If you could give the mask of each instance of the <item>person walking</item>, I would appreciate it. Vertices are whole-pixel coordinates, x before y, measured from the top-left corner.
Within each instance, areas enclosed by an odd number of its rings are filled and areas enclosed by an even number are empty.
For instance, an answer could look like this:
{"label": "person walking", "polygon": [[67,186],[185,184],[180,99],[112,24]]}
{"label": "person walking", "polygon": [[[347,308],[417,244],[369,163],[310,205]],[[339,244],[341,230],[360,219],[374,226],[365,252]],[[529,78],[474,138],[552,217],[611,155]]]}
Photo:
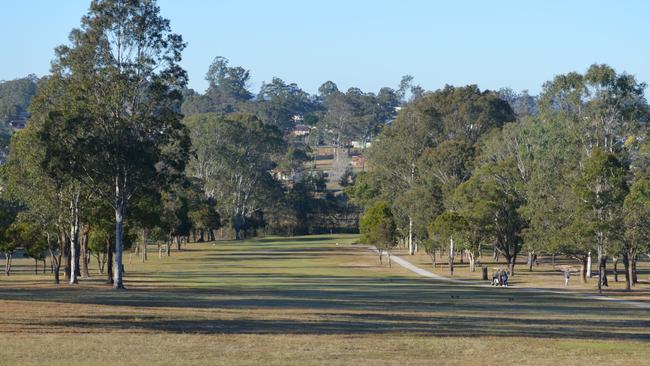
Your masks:
{"label": "person walking", "polygon": [[568,269],[564,271],[564,286],[565,288],[568,287],[569,280],[570,276],[570,272]]}

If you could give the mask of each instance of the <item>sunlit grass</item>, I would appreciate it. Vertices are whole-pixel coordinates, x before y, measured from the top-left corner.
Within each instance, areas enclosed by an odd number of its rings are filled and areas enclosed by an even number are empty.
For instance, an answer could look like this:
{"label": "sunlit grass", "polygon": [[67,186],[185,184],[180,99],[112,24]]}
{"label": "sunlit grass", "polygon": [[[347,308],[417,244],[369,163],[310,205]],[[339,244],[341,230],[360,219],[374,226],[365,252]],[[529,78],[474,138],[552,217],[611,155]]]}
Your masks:
{"label": "sunlit grass", "polygon": [[169,257],[159,258],[152,245],[148,262],[126,256],[126,291],[112,291],[91,265],[92,280],[84,280],[77,286],[51,284],[50,274],[33,276],[31,260],[17,259],[15,275],[0,279],[0,356],[0,364],[224,364],[342,364],[374,365],[393,364],[487,364],[523,364],[528,365],[583,364],[592,359],[610,364],[641,364],[650,358],[650,314],[644,309],[556,294],[519,293],[510,289],[474,287],[424,280],[398,267],[380,266],[377,257],[362,247],[350,245],[357,237],[348,234],[191,244]]}

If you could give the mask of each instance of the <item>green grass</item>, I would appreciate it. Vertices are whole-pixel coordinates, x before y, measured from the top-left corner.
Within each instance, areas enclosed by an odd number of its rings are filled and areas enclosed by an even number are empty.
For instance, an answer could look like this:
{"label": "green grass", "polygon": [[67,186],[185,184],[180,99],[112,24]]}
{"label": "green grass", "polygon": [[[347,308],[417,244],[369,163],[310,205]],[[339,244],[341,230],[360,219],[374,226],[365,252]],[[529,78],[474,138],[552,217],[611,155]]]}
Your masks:
{"label": "green grass", "polygon": [[362,248],[350,246],[355,236],[325,236],[278,238],[188,245],[185,250],[160,259],[155,252],[145,264],[134,258],[130,264],[126,255],[126,291],[113,291],[96,275],[77,286],[51,284],[49,275],[33,276],[30,260],[16,260],[16,274],[0,280],[0,364],[363,364],[482,364],[586,364],[589,360],[614,364],[642,364],[650,358],[650,312],[622,304],[575,298],[570,295],[521,292],[512,289],[476,287],[424,280],[398,267],[380,266],[376,257]]}

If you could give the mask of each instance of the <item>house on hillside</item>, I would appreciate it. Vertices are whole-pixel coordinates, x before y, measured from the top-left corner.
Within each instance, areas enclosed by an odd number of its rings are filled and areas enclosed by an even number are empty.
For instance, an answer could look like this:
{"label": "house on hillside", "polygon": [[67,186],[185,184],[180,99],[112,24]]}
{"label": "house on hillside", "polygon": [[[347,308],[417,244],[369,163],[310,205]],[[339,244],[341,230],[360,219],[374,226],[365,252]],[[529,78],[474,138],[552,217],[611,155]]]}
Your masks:
{"label": "house on hillside", "polygon": [[362,149],[367,148],[371,146],[371,142],[370,140],[362,141],[355,140],[351,141],[352,148],[353,147],[357,149]]}
{"label": "house on hillside", "polygon": [[292,186],[294,182],[300,180],[302,176],[302,172],[299,170],[290,170],[290,171],[277,168],[273,170],[272,169],[271,173],[275,179],[279,181],[283,184],[288,186]]}
{"label": "house on hillside", "polygon": [[309,126],[304,124],[297,124],[291,132],[290,135],[294,137],[300,137],[305,136],[310,134],[312,127]]}

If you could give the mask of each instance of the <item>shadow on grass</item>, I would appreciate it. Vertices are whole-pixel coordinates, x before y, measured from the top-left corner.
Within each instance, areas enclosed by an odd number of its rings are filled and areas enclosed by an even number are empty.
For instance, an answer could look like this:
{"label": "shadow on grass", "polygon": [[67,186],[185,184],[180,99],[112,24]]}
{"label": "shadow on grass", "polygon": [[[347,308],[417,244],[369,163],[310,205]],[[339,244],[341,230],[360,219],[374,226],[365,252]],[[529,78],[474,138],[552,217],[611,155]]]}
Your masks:
{"label": "shadow on grass", "polygon": [[[579,320],[523,319],[504,317],[490,317],[436,316],[424,317],[372,314],[319,314],[318,318],[313,320],[271,319],[170,319],[153,316],[92,316],[57,319],[47,323],[52,326],[81,328],[90,330],[109,329],[120,330],[124,329],[179,333],[218,334],[338,334],[345,335],[401,333],[436,336],[461,337],[474,336],[520,336],[536,338],[609,339],[650,341],[650,333],[644,332],[641,328],[650,326],[649,322],[615,321],[606,321],[589,324]],[[621,332],[614,335],[604,327],[616,328]]]}
{"label": "shadow on grass", "polygon": [[[104,279],[98,277],[79,286],[29,286],[27,282],[13,282],[12,287],[0,287],[0,299],[104,306],[96,315],[62,314],[53,319],[30,319],[27,325],[61,327],[96,329],[143,330],[169,332],[283,334],[363,334],[406,333],[441,336],[517,336],[547,338],[605,338],[650,340],[650,318],[647,311],[624,306],[560,294],[521,292],[512,289],[490,288],[453,284],[391,274],[384,268],[376,268],[377,272],[360,270],[353,264],[337,262],[340,255],[350,255],[350,249],[322,246],[314,242],[328,239],[318,237],[309,244],[307,238],[296,238],[295,243],[283,238],[244,242],[240,248],[233,241],[220,248],[198,249],[200,257],[181,258],[174,267],[158,273],[143,271],[127,271],[127,291],[116,292],[100,285]],[[225,310],[250,310],[250,315],[236,319],[216,319]],[[102,311],[111,312],[114,306],[136,307],[133,315],[116,314],[102,315]],[[148,308],[171,312],[166,316],[148,315]],[[196,308],[205,319],[194,319]],[[333,262],[320,263],[318,259],[327,259]],[[351,259],[356,260],[361,253],[357,252]]]}

